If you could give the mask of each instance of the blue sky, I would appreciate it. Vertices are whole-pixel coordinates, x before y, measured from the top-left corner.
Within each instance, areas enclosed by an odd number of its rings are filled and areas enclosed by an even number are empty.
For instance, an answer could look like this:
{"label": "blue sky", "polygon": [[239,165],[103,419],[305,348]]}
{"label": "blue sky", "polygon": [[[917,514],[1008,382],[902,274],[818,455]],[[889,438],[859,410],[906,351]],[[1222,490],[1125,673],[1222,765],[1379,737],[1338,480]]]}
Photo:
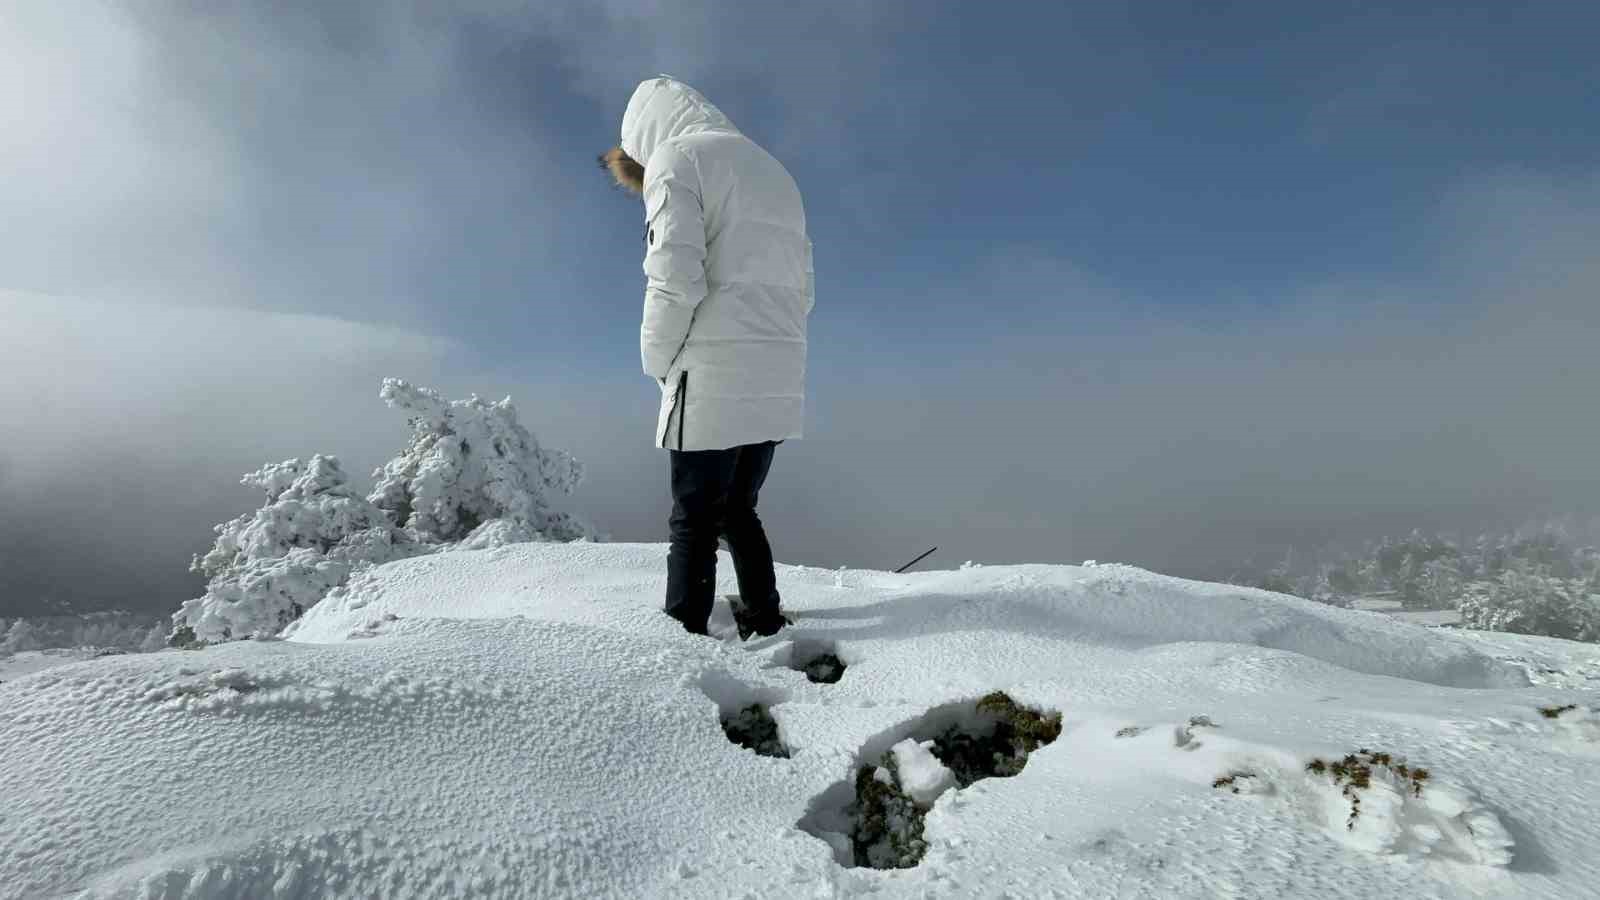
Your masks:
{"label": "blue sky", "polygon": [[[284,456],[331,451],[370,467],[404,437],[373,400],[378,375],[397,374],[458,392],[512,393],[543,439],[589,460],[592,478],[577,504],[621,539],[659,540],[666,501],[662,460],[649,447],[653,394],[638,370],[640,209],[595,167],[636,81],[662,71],[692,82],[789,167],[805,194],[818,267],[809,440],[785,448],[765,505],[782,558],[820,565],[892,565],[936,542],[961,559],[1067,561],[1096,556],[1203,574],[1266,543],[1594,508],[1600,491],[1592,450],[1600,428],[1577,412],[1600,374],[1588,351],[1600,335],[1600,91],[1600,8],[1590,4],[1309,4],[603,3],[39,5],[0,12],[0,118],[12,138],[0,158],[0,288],[11,293],[2,413],[42,423],[0,453],[0,499],[44,518],[29,547],[91,541],[104,565],[87,577],[24,552],[0,553],[0,610],[43,593],[168,605],[193,583],[180,570],[215,522],[249,506],[236,473]],[[85,510],[108,494],[163,524],[151,549],[120,528],[87,528]],[[137,475],[112,478],[97,453],[129,461]],[[298,343],[288,367],[268,339]]]}

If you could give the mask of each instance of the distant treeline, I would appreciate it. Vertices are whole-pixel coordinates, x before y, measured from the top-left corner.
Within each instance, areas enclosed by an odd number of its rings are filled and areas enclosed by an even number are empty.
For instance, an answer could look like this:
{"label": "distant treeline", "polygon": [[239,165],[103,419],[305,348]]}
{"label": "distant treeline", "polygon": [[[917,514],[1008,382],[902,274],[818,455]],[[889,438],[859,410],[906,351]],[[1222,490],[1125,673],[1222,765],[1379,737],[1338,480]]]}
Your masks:
{"label": "distant treeline", "polygon": [[160,649],[170,624],[165,618],[119,611],[105,611],[78,615],[64,614],[8,619],[0,616],[0,654],[63,648],[106,650],[133,652]]}
{"label": "distant treeline", "polygon": [[1294,595],[1339,606],[1350,606],[1357,598],[1388,597],[1409,609],[1460,609],[1464,627],[1542,635],[1600,642],[1600,558],[1595,525],[1556,521],[1468,537],[1415,531],[1403,538],[1387,537],[1354,550],[1332,545],[1312,551],[1289,551],[1271,567],[1254,570],[1243,566],[1228,581]]}

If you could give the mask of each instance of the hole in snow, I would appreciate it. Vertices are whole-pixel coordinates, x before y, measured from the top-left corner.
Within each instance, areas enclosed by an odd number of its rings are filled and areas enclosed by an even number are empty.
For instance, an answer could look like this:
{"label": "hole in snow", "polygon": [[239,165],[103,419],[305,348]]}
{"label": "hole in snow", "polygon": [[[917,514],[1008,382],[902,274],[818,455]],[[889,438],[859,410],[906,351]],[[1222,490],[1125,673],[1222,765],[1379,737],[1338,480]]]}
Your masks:
{"label": "hole in snow", "polygon": [[709,670],[701,674],[700,688],[718,706],[721,725],[725,734],[731,742],[764,756],[779,758],[790,758],[790,750],[782,741],[778,726],[769,708],[788,699],[787,693],[777,689],[751,687],[724,672]]}
{"label": "hole in snow", "polygon": [[729,716],[724,716],[721,721],[725,733],[732,742],[759,755],[777,758],[789,758],[788,748],[780,740],[777,724],[766,705],[752,704]]}
{"label": "hole in snow", "polygon": [[797,640],[781,648],[774,656],[774,661],[778,664],[803,673],[811,683],[834,684],[841,680],[847,665],[838,655],[836,646],[832,642],[811,640]]}
{"label": "hole in snow", "polygon": [[1017,705],[1006,693],[994,692],[977,701],[946,705],[932,710],[916,722],[870,740],[857,757],[850,780],[837,783],[815,799],[797,827],[830,845],[840,865],[890,869],[915,867],[928,850],[922,827],[925,814],[946,791],[966,787],[986,777],[1007,777],[1021,773],[1031,752],[1055,740],[1062,730],[1060,713],[1043,713]]}
{"label": "hole in snow", "polygon": [[842,678],[846,665],[836,654],[828,653],[816,657],[799,668],[812,683],[834,684]]}

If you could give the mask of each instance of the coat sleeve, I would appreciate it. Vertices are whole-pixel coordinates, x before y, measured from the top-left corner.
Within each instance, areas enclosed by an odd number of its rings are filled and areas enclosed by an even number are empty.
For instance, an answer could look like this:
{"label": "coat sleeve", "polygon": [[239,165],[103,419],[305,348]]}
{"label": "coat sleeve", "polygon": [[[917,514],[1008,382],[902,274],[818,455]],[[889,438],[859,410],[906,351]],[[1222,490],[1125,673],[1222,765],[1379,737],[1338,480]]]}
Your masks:
{"label": "coat sleeve", "polygon": [[654,153],[643,191],[647,222],[647,248],[643,266],[647,278],[641,333],[641,353],[644,373],[658,379],[664,379],[688,335],[695,309],[706,295],[706,239],[699,178],[695,165],[677,148],[666,144]]}

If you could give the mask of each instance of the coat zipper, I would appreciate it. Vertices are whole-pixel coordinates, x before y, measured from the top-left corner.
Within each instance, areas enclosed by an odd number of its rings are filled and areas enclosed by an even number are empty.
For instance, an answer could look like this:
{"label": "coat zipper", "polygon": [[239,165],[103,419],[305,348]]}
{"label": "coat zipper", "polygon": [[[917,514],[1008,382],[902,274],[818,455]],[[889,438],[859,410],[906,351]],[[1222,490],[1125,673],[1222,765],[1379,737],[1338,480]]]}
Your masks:
{"label": "coat zipper", "polygon": [[678,392],[679,396],[678,405],[678,450],[682,452],[684,441],[684,424],[687,402],[687,370],[685,369],[680,375]]}
{"label": "coat zipper", "polygon": [[679,419],[679,430],[678,449],[682,450],[683,440],[683,426],[682,422],[684,402],[686,391],[687,369],[680,373],[679,382],[673,396],[672,406],[668,414],[658,443],[664,449],[671,449],[668,444],[668,439],[672,426],[672,417],[675,413]]}

